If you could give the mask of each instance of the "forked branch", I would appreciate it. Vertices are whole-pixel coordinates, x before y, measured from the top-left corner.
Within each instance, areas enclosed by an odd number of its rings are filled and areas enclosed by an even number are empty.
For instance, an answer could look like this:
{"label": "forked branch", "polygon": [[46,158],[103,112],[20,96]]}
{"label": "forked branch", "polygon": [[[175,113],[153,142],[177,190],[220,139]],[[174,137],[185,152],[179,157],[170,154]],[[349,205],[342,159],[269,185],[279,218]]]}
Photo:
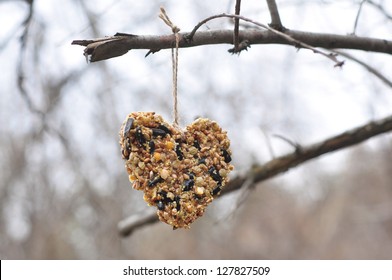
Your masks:
{"label": "forked branch", "polygon": [[271,24],[270,22],[269,26],[275,29],[280,31],[284,31],[285,28],[283,26],[280,17],[277,5],[275,0],[267,0],[268,8],[270,13],[271,19]]}
{"label": "forked branch", "polygon": [[332,53],[325,53],[324,51],[320,50],[309,44],[297,39],[291,35],[273,28],[262,23],[257,22],[251,19],[238,15],[227,14],[223,13],[224,14],[215,15],[208,18],[200,22],[195,27],[187,37],[188,40],[192,40],[193,36],[200,27],[207,22],[213,19],[224,17],[239,19],[249,22],[259,27],[266,29],[271,32],[275,34],[293,45],[297,48],[302,48],[309,49],[316,53],[320,54],[331,60],[335,63],[335,67],[342,66],[344,63],[344,61],[339,61],[336,54]]}

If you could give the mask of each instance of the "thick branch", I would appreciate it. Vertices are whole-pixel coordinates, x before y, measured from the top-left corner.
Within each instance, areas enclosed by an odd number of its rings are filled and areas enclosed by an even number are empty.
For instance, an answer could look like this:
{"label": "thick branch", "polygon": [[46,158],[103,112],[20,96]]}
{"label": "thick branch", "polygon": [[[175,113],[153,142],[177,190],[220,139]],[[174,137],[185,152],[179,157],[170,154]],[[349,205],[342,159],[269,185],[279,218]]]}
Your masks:
{"label": "thick branch", "polygon": [[[345,132],[320,142],[304,147],[298,146],[294,152],[274,159],[263,165],[254,167],[244,175],[238,176],[230,181],[227,186],[222,190],[221,196],[230,192],[241,188],[249,177],[254,178],[255,183],[264,181],[288,170],[316,157],[342,149],[357,144],[380,134],[392,131],[392,115],[383,119],[371,122],[365,125]],[[119,223],[119,231],[122,236],[128,236],[136,229],[145,225],[159,221],[155,212],[143,217],[131,217],[124,220]]]}
{"label": "thick branch", "polygon": [[[125,54],[132,49],[138,49],[155,50],[172,48],[175,44],[175,35],[151,35],[141,36],[119,33],[114,36],[104,38],[89,40],[75,40],[71,44],[86,46],[84,53],[87,57],[91,55],[90,61],[93,62],[108,59]],[[286,34],[297,40],[315,47],[319,47],[329,49],[352,49],[383,53],[392,54],[392,41],[372,38],[347,35],[341,35],[321,33],[315,33],[289,30],[284,32]],[[215,30],[213,31],[207,31],[197,32],[190,41],[184,39],[184,35],[189,33],[180,33],[181,40],[179,46],[181,48],[215,44],[233,44],[233,34],[232,30]],[[248,40],[250,44],[274,44],[293,45],[293,43],[270,31],[256,30],[241,30],[239,36],[241,41]]]}

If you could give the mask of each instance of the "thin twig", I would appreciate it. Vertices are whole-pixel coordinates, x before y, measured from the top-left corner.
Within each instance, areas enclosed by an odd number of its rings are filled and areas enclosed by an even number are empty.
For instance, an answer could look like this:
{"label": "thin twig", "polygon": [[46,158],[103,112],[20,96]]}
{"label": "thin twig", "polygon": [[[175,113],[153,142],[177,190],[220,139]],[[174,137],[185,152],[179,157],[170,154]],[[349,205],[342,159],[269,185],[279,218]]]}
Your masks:
{"label": "thin twig", "polygon": [[358,11],[356,17],[355,21],[352,35],[355,35],[356,33],[356,31],[359,19],[362,9],[364,3],[368,1],[366,0],[362,0],[360,4],[359,5]]}
{"label": "thin twig", "polygon": [[388,86],[392,88],[392,81],[386,77],[379,71],[375,68],[364,62],[356,58],[347,52],[334,50],[334,52],[338,53],[338,54],[347,58],[359,64],[369,71],[371,73],[381,80],[384,83]]}
{"label": "thin twig", "polygon": [[300,152],[302,148],[301,149],[301,145],[294,141],[282,135],[276,134],[271,135],[276,138],[280,139],[292,146],[295,150],[296,152]]}
{"label": "thin twig", "polygon": [[387,19],[392,20],[392,15],[386,12],[384,7],[382,5],[371,0],[367,0],[367,3],[373,6],[379,10]]}
{"label": "thin twig", "polygon": [[[239,43],[240,45],[239,38],[239,18],[235,18],[234,23],[234,36],[233,40],[234,44],[234,50],[235,52],[239,52]],[[235,15],[240,15],[241,0],[236,0],[235,9]]]}
{"label": "thin twig", "polygon": [[331,60],[335,63],[334,67],[340,67],[344,65],[344,61],[340,61],[335,57],[338,55],[331,53],[326,53],[310,45],[292,37],[292,36],[261,23],[257,22],[253,20],[242,16],[222,13],[224,14],[215,15],[207,18],[197,24],[188,36],[186,36],[188,40],[192,40],[193,37],[197,30],[204,24],[213,19],[225,17],[233,18],[237,18],[251,23],[255,25],[263,28],[283,38],[298,48],[303,48],[312,50],[315,53],[322,55]]}
{"label": "thin twig", "polygon": [[265,131],[264,129],[260,128],[261,132],[262,132],[265,139],[266,144],[269,152],[270,156],[272,159],[276,157],[274,151],[273,147],[272,146],[271,140],[269,136]]}
{"label": "thin twig", "polygon": [[240,188],[239,193],[234,202],[234,204],[225,216],[224,216],[218,221],[214,224],[218,224],[219,222],[228,220],[230,218],[234,217],[234,214],[237,213],[238,208],[245,203],[251,192],[251,191],[255,189],[255,184],[254,177],[250,175],[244,182]]}
{"label": "thin twig", "polygon": [[[392,131],[392,115],[385,118],[375,121],[370,122],[364,125],[350,130],[309,146],[301,146],[300,152],[295,152],[282,156],[276,158],[262,165],[252,167],[246,174],[240,175],[230,180],[230,181],[221,192],[221,196],[225,195],[242,187],[248,178],[254,178],[254,184],[259,183],[285,172],[292,168],[317,157],[358,144],[375,136]],[[125,219],[119,223],[119,231],[122,236],[127,236],[136,229],[151,223],[158,222],[157,214],[152,213],[142,217],[132,217]],[[132,223],[126,221],[131,219]]]}
{"label": "thin twig", "polygon": [[267,0],[268,7],[271,18],[271,24],[270,22],[269,26],[275,29],[280,31],[284,31],[284,28],[281,21],[277,5],[275,0]]}
{"label": "thin twig", "polygon": [[27,50],[28,37],[29,35],[34,8],[32,0],[31,2],[28,2],[29,6],[29,11],[27,15],[22,24],[24,28],[21,38],[20,54],[18,64],[17,73],[18,83],[17,83],[19,91],[22,97],[30,111],[35,113],[43,119],[43,113],[38,109],[37,109],[27,91],[25,87],[25,80],[24,65],[25,61],[24,56],[26,54]]}

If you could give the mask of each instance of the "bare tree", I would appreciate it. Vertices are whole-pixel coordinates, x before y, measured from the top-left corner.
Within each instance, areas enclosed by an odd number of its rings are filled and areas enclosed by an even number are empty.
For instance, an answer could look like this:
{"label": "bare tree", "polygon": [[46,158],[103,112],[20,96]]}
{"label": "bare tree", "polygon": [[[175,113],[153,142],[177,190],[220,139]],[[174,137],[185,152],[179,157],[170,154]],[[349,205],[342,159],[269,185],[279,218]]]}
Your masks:
{"label": "bare tree", "polygon": [[[392,41],[367,37],[362,37],[354,35],[361,9],[365,0],[361,2],[356,20],[353,34],[346,35],[315,33],[303,31],[291,30],[283,25],[279,13],[278,5],[275,0],[267,0],[271,21],[269,26],[239,15],[241,0],[236,0],[235,14],[220,14],[209,17],[199,22],[191,32],[180,33],[179,47],[184,48],[204,45],[229,44],[234,44],[234,48],[228,51],[232,53],[239,53],[253,45],[260,44],[276,44],[291,45],[299,49],[303,48],[311,50],[315,53],[323,55],[334,62],[334,67],[342,67],[345,61],[338,59],[339,54],[360,64],[389,86],[392,85],[391,81],[373,68],[349,55],[334,49],[347,49],[392,54]],[[245,176],[234,178],[227,188],[225,193],[241,187],[248,178],[252,178],[253,183],[265,180],[311,159],[361,142],[367,139],[392,130],[392,120],[390,116],[376,122],[372,122],[360,127],[307,147],[303,147],[299,144],[294,143],[295,152],[291,154],[275,159],[262,166],[253,167]],[[104,60],[123,55],[133,49],[150,49],[146,55],[157,52],[162,49],[174,48],[176,37],[172,35],[136,35],[119,32],[112,36],[98,39],[86,40],[74,40],[72,44],[85,46],[84,55],[92,62]],[[151,215],[140,219],[129,218],[119,223],[119,230],[124,235],[128,235],[136,228],[157,220],[155,216]],[[227,17],[234,19],[234,31],[228,30],[197,31],[200,27],[211,20]],[[244,21],[252,24],[257,27],[239,31],[239,21]]]}
{"label": "bare tree", "polygon": [[[213,258],[391,258],[391,252],[391,143],[390,90],[392,85],[389,68],[391,42],[381,35],[391,23],[390,4],[384,1],[227,1],[227,7],[220,1],[166,1],[164,5],[173,21],[182,30],[178,33],[180,40],[179,94],[183,123],[189,122],[197,115],[216,120],[229,132],[236,170],[221,196],[189,230],[173,231],[166,225],[158,223],[153,209],[146,206],[139,192],[131,191],[118,146],[118,131],[125,116],[131,111],[156,111],[167,119],[173,111],[168,92],[171,86],[170,57],[165,49],[174,48],[176,35],[157,18],[161,1],[73,1],[40,5],[35,1],[0,1],[0,19],[6,32],[0,33],[0,59],[5,67],[0,78],[2,84],[0,96],[0,252],[1,258],[28,259]],[[78,49],[68,43],[74,38],[97,38],[118,31],[116,35],[98,39],[74,40],[74,44],[85,46],[84,56],[94,63],[86,64]],[[328,24],[322,28],[321,18],[312,23],[300,21],[316,11],[328,19]],[[340,16],[328,12],[337,5],[346,5]],[[325,112],[320,104],[334,101]]]}

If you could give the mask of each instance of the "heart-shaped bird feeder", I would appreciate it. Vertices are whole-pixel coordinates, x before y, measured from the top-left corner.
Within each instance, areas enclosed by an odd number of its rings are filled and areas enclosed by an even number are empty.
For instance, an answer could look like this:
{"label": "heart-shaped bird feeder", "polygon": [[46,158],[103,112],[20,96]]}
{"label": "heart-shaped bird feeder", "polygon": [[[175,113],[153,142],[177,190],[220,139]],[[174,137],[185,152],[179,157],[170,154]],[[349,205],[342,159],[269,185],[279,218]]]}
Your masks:
{"label": "heart-shaped bird feeder", "polygon": [[231,160],[230,142],[225,131],[223,131],[217,123],[208,119],[202,118],[197,119],[183,130],[164,121],[162,117],[152,112],[135,112],[128,115],[121,127],[120,134],[120,142],[123,158],[126,162],[125,166],[134,189],[143,191],[145,201],[151,206],[157,207],[157,214],[160,220],[176,228],[189,228],[191,223],[203,214],[206,208],[227,184],[229,171],[233,170]]}

